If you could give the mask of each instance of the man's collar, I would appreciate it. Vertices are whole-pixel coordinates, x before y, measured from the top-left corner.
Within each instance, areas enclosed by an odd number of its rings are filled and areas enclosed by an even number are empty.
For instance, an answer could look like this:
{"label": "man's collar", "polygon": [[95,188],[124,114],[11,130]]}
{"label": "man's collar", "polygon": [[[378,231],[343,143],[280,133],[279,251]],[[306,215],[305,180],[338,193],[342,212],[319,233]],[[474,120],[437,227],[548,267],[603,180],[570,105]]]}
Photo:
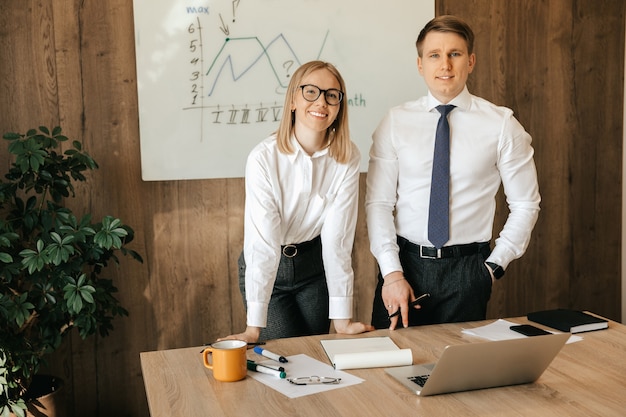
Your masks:
{"label": "man's collar", "polygon": [[[469,109],[471,101],[471,95],[468,90],[467,86],[465,86],[462,92],[446,104],[450,104],[454,105],[459,108],[465,110]],[[428,110],[431,111],[435,109],[438,106],[443,104],[434,97],[429,90],[428,95]]]}

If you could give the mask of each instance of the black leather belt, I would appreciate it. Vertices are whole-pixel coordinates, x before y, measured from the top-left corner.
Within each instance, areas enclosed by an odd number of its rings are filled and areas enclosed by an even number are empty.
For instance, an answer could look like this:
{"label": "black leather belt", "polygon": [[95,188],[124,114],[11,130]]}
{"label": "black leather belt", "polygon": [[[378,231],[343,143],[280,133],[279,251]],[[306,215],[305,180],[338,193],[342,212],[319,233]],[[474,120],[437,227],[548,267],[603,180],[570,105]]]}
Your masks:
{"label": "black leather belt", "polygon": [[456,245],[446,246],[439,249],[433,247],[417,245],[398,235],[398,243],[401,248],[411,253],[418,254],[421,258],[432,259],[436,259],[460,257],[483,253],[488,256],[490,252],[489,242],[484,242]]}
{"label": "black leather belt", "polygon": [[311,240],[297,244],[290,244],[281,246],[281,251],[284,256],[288,258],[293,258],[299,253],[301,253],[315,246],[321,244],[321,238],[318,234],[318,236]]}

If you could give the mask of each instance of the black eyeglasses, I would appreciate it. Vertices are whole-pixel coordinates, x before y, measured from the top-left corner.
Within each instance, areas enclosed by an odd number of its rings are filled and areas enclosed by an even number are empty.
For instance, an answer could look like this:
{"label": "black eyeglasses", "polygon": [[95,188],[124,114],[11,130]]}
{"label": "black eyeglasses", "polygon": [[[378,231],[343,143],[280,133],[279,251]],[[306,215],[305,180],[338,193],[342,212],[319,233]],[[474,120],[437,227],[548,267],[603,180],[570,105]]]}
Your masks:
{"label": "black eyeglasses", "polygon": [[314,85],[308,84],[299,86],[302,90],[302,94],[304,99],[310,102],[315,102],[320,96],[323,92],[326,101],[329,105],[333,106],[337,105],[342,101],[343,97],[343,92],[337,89],[331,89],[323,90]]}

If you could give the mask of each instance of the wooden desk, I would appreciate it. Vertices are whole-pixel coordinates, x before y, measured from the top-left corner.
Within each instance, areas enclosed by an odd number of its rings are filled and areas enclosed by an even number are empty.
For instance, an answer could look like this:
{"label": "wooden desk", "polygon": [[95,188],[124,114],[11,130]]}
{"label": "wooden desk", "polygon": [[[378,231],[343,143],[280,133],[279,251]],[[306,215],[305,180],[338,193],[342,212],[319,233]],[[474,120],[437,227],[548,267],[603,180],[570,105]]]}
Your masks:
{"label": "wooden desk", "polygon": [[[313,417],[336,416],[510,416],[625,416],[626,410],[626,326],[610,321],[609,329],[582,334],[584,341],[565,345],[550,366],[536,383],[426,397],[422,398],[411,393],[385,373],[382,368],[351,370],[346,371],[364,379],[363,383],[322,393],[291,399],[248,376],[244,381],[225,383],[214,380],[210,371],[203,367],[199,347],[141,353],[141,362],[151,417],[272,416],[308,416]],[[475,342],[483,340],[460,333],[462,329],[480,326],[494,321],[416,327],[392,331],[381,330],[354,337],[373,336],[390,336],[400,348],[412,348],[414,363],[435,362],[446,345]],[[302,353],[329,364],[319,340],[347,336],[334,334],[268,341],[266,348],[288,356]],[[508,319],[518,323],[527,323],[525,318]],[[257,355],[250,351],[249,357]]]}

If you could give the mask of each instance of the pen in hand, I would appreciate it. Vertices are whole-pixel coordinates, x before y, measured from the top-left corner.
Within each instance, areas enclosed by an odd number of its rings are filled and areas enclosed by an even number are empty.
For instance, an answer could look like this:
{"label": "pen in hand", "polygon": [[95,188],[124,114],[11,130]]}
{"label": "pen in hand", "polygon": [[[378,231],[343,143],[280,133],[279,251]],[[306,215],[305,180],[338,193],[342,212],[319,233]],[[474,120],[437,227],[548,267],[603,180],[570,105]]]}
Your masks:
{"label": "pen in hand", "polygon": [[[419,304],[419,302],[428,297],[430,297],[430,293],[426,293],[421,295],[414,300],[409,303],[409,307],[412,307],[418,304]],[[401,311],[399,308],[398,310],[387,317],[390,319],[399,315],[400,315]]]}

